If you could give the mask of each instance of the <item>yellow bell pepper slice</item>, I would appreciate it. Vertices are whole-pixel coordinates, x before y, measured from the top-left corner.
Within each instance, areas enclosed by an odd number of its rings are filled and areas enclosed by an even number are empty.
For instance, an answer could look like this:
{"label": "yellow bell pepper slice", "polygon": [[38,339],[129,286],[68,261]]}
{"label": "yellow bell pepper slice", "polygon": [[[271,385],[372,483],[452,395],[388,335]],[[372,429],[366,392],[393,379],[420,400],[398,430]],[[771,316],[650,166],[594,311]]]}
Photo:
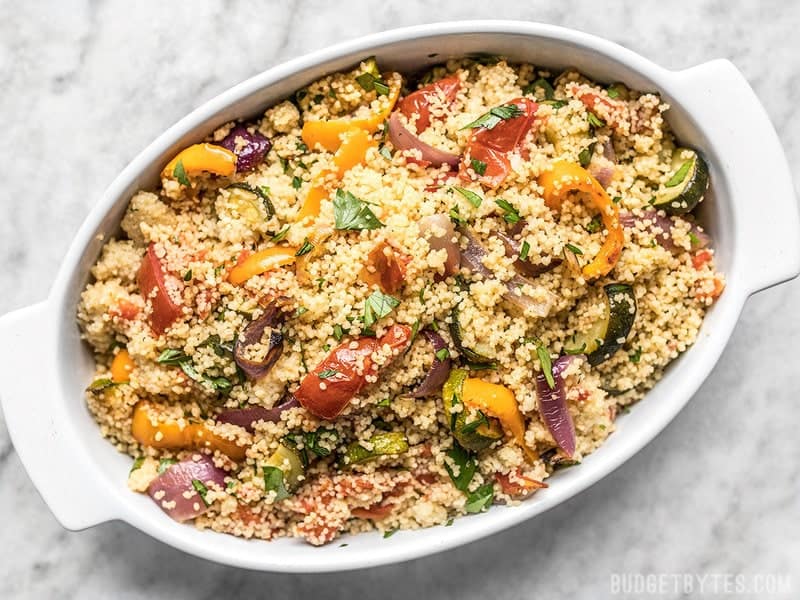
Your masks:
{"label": "yellow bell pepper slice", "polygon": [[252,277],[256,276],[276,268],[294,263],[296,259],[297,248],[291,247],[272,247],[254,253],[248,257],[240,264],[233,268],[229,274],[228,281],[234,285],[240,285]]}
{"label": "yellow bell pepper slice", "polygon": [[330,152],[336,152],[342,143],[342,134],[354,129],[361,129],[369,133],[374,133],[378,128],[390,115],[399,97],[402,85],[402,75],[393,72],[385,75],[384,79],[388,84],[390,88],[383,107],[379,112],[366,118],[352,119],[348,118],[323,121],[306,121],[303,126],[302,133],[302,139],[309,148],[313,148],[318,144]]}
{"label": "yellow bell pepper slice", "polygon": [[228,177],[235,173],[237,157],[234,153],[220,146],[208,143],[199,143],[188,147],[182,151],[169,162],[162,172],[162,177],[174,177],[174,170],[180,160],[186,175],[195,175],[206,172]]}
{"label": "yellow bell pepper slice", "polygon": [[524,420],[513,393],[509,389],[502,385],[490,383],[476,378],[467,378],[464,382],[462,393],[462,399],[465,405],[478,409],[498,419],[506,430],[516,441],[531,461],[538,460],[538,453],[528,447],[524,440],[525,428]]}
{"label": "yellow bell pepper slice", "polygon": [[161,449],[178,450],[192,448],[218,450],[235,461],[242,461],[245,457],[245,449],[233,442],[218,436],[201,423],[193,423],[182,425],[176,421],[165,421],[154,424],[151,419],[154,405],[147,401],[140,401],[135,405],[133,414],[131,431],[133,436],[141,445]]}
{"label": "yellow bell pepper slice", "polygon": [[128,352],[124,349],[119,351],[113,360],[110,369],[112,381],[116,383],[128,383],[130,380],[130,374],[135,365]]}
{"label": "yellow bell pepper slice", "polygon": [[298,214],[297,219],[299,221],[307,217],[315,217],[319,215],[321,202],[327,198],[329,193],[324,184],[325,180],[333,174],[337,180],[342,178],[346,171],[359,164],[363,164],[368,150],[376,145],[369,132],[363,129],[353,128],[343,134],[341,145],[335,153],[333,159],[336,170],[328,170],[321,173],[314,180],[302,207]]}
{"label": "yellow bell pepper slice", "polygon": [[602,221],[608,235],[596,257],[582,268],[582,274],[588,278],[602,277],[611,271],[619,259],[624,243],[624,233],[619,218],[619,210],[600,183],[587,171],[578,164],[566,161],[558,161],[552,165],[552,169],[544,172],[539,177],[538,182],[543,188],[543,197],[546,205],[553,210],[559,210],[565,198],[571,193],[578,193],[600,211]]}

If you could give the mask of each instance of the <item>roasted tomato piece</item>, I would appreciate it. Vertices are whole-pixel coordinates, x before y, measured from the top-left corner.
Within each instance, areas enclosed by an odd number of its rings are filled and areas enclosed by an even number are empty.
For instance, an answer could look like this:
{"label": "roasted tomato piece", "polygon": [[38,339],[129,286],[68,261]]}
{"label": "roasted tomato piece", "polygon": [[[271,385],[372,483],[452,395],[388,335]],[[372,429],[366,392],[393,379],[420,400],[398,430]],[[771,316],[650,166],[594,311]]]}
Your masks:
{"label": "roasted tomato piece", "polygon": [[378,285],[384,293],[391,294],[396,293],[403,286],[407,266],[411,258],[393,247],[389,241],[382,241],[368,254],[366,263],[360,274],[361,280],[370,285]]}
{"label": "roasted tomato piece", "polygon": [[372,362],[372,355],[386,344],[393,350],[403,349],[408,343],[411,336],[411,329],[404,325],[393,325],[381,338],[366,337],[343,343],[332,351],[319,365],[304,378],[294,395],[302,406],[317,417],[330,420],[338,416],[345,408],[353,397],[368,383],[365,377],[377,374],[379,367]]}
{"label": "roasted tomato piece", "polygon": [[504,493],[514,498],[518,499],[526,497],[539,489],[549,487],[546,483],[523,476],[517,471],[508,474],[496,473],[495,478],[500,485]]}
{"label": "roasted tomato piece", "polygon": [[363,519],[370,520],[382,520],[391,514],[394,505],[388,504],[383,505],[379,503],[378,504],[364,508],[353,508],[351,511],[352,516]]}
{"label": "roasted tomato piece", "polygon": [[466,179],[470,179],[467,169],[473,166],[471,161],[476,160],[486,164],[484,173],[478,178],[481,183],[492,188],[497,187],[506,177],[510,169],[510,163],[507,154],[517,149],[522,142],[535,121],[538,104],[527,98],[518,98],[508,103],[514,105],[523,112],[520,116],[502,120],[491,129],[482,127],[476,129],[464,160],[461,165],[461,176]]}
{"label": "roasted tomato piece", "polygon": [[451,76],[432,83],[410,94],[398,102],[398,109],[409,121],[413,121],[413,115],[418,115],[415,124],[417,134],[421,133],[430,126],[431,119],[430,106],[433,99],[442,96],[448,104],[453,101],[461,86],[461,80],[456,76]]}
{"label": "roasted tomato piece", "polygon": [[151,243],[148,247],[138,273],[138,285],[145,302],[150,302],[151,308],[148,315],[150,326],[155,334],[160,335],[176,321],[182,314],[181,306],[175,303],[168,290],[168,286],[178,291],[182,285],[178,278],[166,274],[161,263],[155,251],[155,244]]}

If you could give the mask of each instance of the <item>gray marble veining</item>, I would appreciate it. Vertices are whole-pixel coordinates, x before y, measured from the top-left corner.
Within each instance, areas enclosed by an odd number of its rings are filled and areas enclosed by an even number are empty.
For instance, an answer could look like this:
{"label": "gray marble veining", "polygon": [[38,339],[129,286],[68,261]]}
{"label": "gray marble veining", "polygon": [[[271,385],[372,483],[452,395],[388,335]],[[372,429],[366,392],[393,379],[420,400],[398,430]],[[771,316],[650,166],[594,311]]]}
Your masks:
{"label": "gray marble veining", "polygon": [[[800,281],[752,297],[721,361],[691,403],[657,439],[619,470],[581,495],[529,523],[461,549],[406,564],[348,574],[312,576],[258,574],[209,564],[167,547],[118,522],[75,534],[62,530],[39,498],[11,447],[5,427],[0,425],[0,514],[4,514],[0,561],[0,598],[212,598],[245,596],[343,598],[601,598],[610,596],[613,573],[779,573],[791,578],[794,595],[800,595],[800,457],[797,447],[798,392],[800,380],[795,344],[800,338]],[[564,25],[606,36],[670,68],[681,68],[719,57],[731,58],[751,81],[777,128],[796,177],[800,177],[800,37],[800,4],[794,2],[733,0],[581,2],[577,0],[508,2],[393,0],[228,2],[194,1],[85,1],[19,2],[0,0],[0,162],[7,180],[0,196],[0,313],[43,299],[73,234],[106,185],[140,149],[183,114],[233,84],[284,59],[341,40],[397,26],[466,18],[516,18]]]}

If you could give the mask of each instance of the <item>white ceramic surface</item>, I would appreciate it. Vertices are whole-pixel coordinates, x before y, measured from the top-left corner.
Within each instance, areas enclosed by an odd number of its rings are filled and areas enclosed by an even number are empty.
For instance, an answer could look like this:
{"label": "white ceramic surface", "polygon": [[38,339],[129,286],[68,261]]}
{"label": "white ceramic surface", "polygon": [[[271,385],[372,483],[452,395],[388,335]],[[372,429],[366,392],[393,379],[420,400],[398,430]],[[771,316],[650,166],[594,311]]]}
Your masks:
{"label": "white ceramic surface", "polygon": [[[66,257],[47,302],[8,315],[0,321],[0,367],[3,407],[13,442],[34,483],[58,519],[68,528],[77,529],[119,518],[157,538],[196,555],[238,566],[277,571],[328,571],[370,566],[421,556],[473,540],[533,516],[561,502],[611,471],[644,445],[674,417],[710,371],[728,339],[746,298],[752,293],[795,276],[800,268],[800,230],[789,170],[773,128],[747,82],[728,61],[716,61],[680,72],[669,72],[623,48],[585,34],[544,25],[510,22],[476,22],[432,25],[377,34],[296,59],[244,82],[198,109],[162,135],[125,169],[88,217]],[[127,492],[125,481],[130,462],[102,440],[84,405],[82,391],[91,376],[91,358],[80,342],[74,322],[75,300],[102,243],[96,236],[113,234],[128,198],[136,188],[152,185],[160,168],[178,148],[197,140],[218,125],[233,118],[249,116],[326,72],[348,66],[363,56],[375,54],[383,65],[411,71],[451,56],[480,50],[555,68],[574,66],[601,82],[620,80],[635,88],[660,90],[673,107],[668,117],[680,140],[703,151],[711,166],[714,188],[705,205],[706,217],[715,240],[720,268],[728,275],[728,288],[709,314],[697,343],[669,369],[667,375],[633,411],[619,420],[619,428],[605,445],[578,467],[556,474],[549,487],[519,508],[494,507],[489,513],[457,520],[452,527],[406,532],[385,541],[374,533],[350,538],[346,549],[334,545],[317,550],[292,539],[264,544],[201,531],[171,522],[148,498]],[[34,373],[24,357],[34,351],[57,377],[37,382],[37,403],[27,402]],[[754,172],[772,173],[767,183],[749,176]],[[769,211],[753,199],[770,197]]]}

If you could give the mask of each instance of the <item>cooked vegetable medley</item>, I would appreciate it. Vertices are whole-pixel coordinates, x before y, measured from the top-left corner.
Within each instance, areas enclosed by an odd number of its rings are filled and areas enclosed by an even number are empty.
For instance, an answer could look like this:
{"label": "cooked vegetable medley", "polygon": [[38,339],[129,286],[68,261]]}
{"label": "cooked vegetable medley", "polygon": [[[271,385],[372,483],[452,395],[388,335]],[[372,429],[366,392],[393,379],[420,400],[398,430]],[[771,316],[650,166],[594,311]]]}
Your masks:
{"label": "cooked vegetable medley", "polygon": [[484,57],[454,60],[413,77],[381,71],[373,58],[313,83],[251,122],[228,124],[174,157],[164,168],[158,189],[138,192],[130,201],[119,238],[106,243],[77,309],[80,326],[97,359],[96,379],[87,386],[87,403],[104,436],[132,459],[129,489],[146,494],[173,519],[244,537],[296,536],[321,545],[344,533],[446,525],[454,517],[524,500],[543,487],[554,470],[577,464],[613,433],[616,414],[641,397],[696,337],[705,312],[725,288],[708,239],[692,214],[709,186],[709,169],[700,153],[678,145],[662,116],[668,108],[657,95],[590,81],[577,72],[555,73]]}

